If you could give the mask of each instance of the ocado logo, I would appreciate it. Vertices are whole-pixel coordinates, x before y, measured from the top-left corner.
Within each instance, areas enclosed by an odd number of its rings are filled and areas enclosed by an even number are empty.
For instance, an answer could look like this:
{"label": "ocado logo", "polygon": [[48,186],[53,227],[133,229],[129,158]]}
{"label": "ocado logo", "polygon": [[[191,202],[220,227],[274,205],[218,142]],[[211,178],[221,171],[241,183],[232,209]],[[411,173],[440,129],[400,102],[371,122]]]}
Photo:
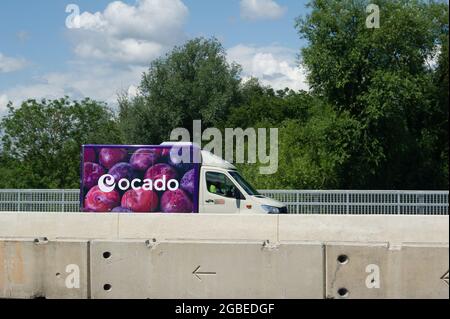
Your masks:
{"label": "ocado logo", "polygon": [[[101,191],[107,193],[112,192],[117,186],[120,190],[125,191],[129,189],[138,190],[142,189],[147,190],[166,191],[167,189],[171,191],[176,191],[179,187],[179,182],[174,179],[166,180],[166,176],[164,176],[160,179],[153,180],[151,179],[147,179],[143,180],[139,179],[133,179],[131,182],[127,179],[123,179],[119,180],[117,184],[116,183],[114,176],[108,174],[101,176],[98,182],[98,185]],[[141,184],[143,186],[137,186]]]}

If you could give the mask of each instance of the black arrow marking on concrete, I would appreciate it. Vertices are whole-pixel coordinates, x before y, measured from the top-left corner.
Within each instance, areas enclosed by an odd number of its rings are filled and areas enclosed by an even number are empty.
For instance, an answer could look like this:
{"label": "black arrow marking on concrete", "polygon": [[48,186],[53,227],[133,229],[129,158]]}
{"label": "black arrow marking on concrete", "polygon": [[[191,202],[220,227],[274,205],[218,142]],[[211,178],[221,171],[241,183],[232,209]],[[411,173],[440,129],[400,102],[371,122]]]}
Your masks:
{"label": "black arrow marking on concrete", "polygon": [[447,285],[449,285],[449,272],[448,272],[443,276],[441,278]]}
{"label": "black arrow marking on concrete", "polygon": [[200,276],[208,276],[215,275],[218,273],[214,272],[201,272],[199,271],[201,267],[202,266],[198,266],[193,272],[192,274],[196,276],[201,282],[202,280]]}

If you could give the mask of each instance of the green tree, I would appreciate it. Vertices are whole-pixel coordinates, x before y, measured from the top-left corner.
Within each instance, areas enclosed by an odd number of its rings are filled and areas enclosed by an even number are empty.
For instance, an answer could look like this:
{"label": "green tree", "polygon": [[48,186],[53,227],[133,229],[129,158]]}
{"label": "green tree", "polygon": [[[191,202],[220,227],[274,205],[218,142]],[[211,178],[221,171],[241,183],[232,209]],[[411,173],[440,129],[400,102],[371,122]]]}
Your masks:
{"label": "green tree", "polygon": [[242,127],[269,128],[279,128],[279,146],[278,171],[272,175],[259,175],[260,164],[239,164],[239,168],[250,182],[260,189],[323,189],[338,188],[343,184],[342,177],[342,169],[349,156],[349,146],[357,133],[356,127],[358,123],[350,118],[346,113],[339,114],[324,101],[305,92],[281,91],[275,92],[269,88],[261,88],[258,93],[258,86],[254,83],[246,83],[252,87],[244,87],[244,91],[250,89],[250,94],[243,94],[245,102],[231,112],[230,121]]}
{"label": "green tree", "polygon": [[163,58],[158,59],[151,63],[149,70],[143,76],[140,88],[140,94],[132,100],[120,99],[120,122],[127,139],[130,143],[147,144],[159,143],[168,139],[172,128],[182,127],[192,131],[192,121],[200,119],[205,126],[221,126],[227,116],[230,106],[234,105],[238,97],[239,77],[240,69],[236,64],[228,64],[223,46],[216,40],[199,38],[189,41],[181,47],[177,47]]}
{"label": "green tree", "polygon": [[82,144],[99,144],[120,143],[122,139],[113,114],[104,104],[88,99],[81,101],[72,101],[67,98],[63,98],[56,100],[28,100],[22,103],[17,109],[10,104],[8,108],[8,113],[2,120],[0,126],[2,133],[2,152],[0,158],[0,170],[2,177],[0,184],[0,188],[79,188],[80,158]]}
{"label": "green tree", "polygon": [[287,88],[283,90],[274,91],[274,89],[268,86],[262,86],[257,79],[252,78],[241,85],[239,91],[239,103],[231,108],[226,123],[228,127],[243,127],[241,128],[255,127],[258,122],[261,125],[275,125],[280,123],[287,119],[300,119],[304,120],[307,116],[308,108],[310,105],[311,97],[306,91],[296,92]]}
{"label": "green tree", "polygon": [[[352,152],[345,166],[342,187],[359,188],[448,188],[448,182],[445,178],[443,161],[448,162],[448,153],[442,152],[442,146],[448,143],[448,117],[441,106],[445,100],[442,89],[438,90],[436,72],[444,73],[444,66],[432,67],[427,61],[433,60],[440,48],[443,56],[448,55],[448,4],[442,1],[398,0],[315,0],[310,2],[311,13],[297,20],[296,26],[301,36],[309,42],[302,52],[302,61],[310,71],[308,78],[314,94],[324,98],[338,113],[346,112],[350,117],[358,122],[354,136],[358,137],[349,148]],[[379,29],[367,29],[366,24],[366,6],[370,3],[376,3],[380,9],[381,24]],[[439,122],[439,130],[434,126]],[[439,64],[445,63],[440,59]]]}
{"label": "green tree", "polygon": [[[427,118],[427,128],[431,131],[430,135],[436,137],[431,141],[433,146],[432,162],[437,162],[441,164],[434,169],[437,171],[434,175],[439,175],[442,181],[441,184],[446,185],[448,190],[449,170],[448,162],[449,156],[449,132],[448,130],[449,106],[449,38],[448,33],[442,36],[440,52],[439,59],[438,57],[436,72],[434,72],[434,82],[436,89],[436,99],[434,106],[434,110]],[[442,18],[446,21],[448,27],[448,16],[443,15]]]}

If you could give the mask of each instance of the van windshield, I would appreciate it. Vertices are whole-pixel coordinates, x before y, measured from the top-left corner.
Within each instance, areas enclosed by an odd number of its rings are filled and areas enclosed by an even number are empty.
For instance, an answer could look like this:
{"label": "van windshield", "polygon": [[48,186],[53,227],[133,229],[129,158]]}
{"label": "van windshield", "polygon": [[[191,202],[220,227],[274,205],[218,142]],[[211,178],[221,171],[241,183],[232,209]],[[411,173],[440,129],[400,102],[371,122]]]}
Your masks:
{"label": "van windshield", "polygon": [[255,189],[236,171],[229,171],[229,173],[242,188],[246,191],[248,195],[253,196],[257,196],[261,194]]}

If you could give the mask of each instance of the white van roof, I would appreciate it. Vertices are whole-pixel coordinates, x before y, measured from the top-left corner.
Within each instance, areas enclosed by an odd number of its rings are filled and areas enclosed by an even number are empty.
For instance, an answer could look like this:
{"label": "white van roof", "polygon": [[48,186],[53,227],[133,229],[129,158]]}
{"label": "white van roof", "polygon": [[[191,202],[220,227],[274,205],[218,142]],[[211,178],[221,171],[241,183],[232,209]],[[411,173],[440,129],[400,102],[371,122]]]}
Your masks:
{"label": "white van roof", "polygon": [[[215,155],[208,151],[202,150],[201,149],[202,165],[221,168],[229,170],[236,170],[235,166],[229,162]],[[193,146],[199,148],[198,144],[193,143],[189,142],[165,142],[160,144],[162,145],[160,146],[177,146],[181,147],[186,146]]]}
{"label": "white van roof", "polygon": [[227,161],[226,161],[219,157],[211,153],[212,152],[202,150],[201,152],[202,158],[202,164],[206,166],[218,167],[221,168],[229,170],[236,170],[236,167]]}

